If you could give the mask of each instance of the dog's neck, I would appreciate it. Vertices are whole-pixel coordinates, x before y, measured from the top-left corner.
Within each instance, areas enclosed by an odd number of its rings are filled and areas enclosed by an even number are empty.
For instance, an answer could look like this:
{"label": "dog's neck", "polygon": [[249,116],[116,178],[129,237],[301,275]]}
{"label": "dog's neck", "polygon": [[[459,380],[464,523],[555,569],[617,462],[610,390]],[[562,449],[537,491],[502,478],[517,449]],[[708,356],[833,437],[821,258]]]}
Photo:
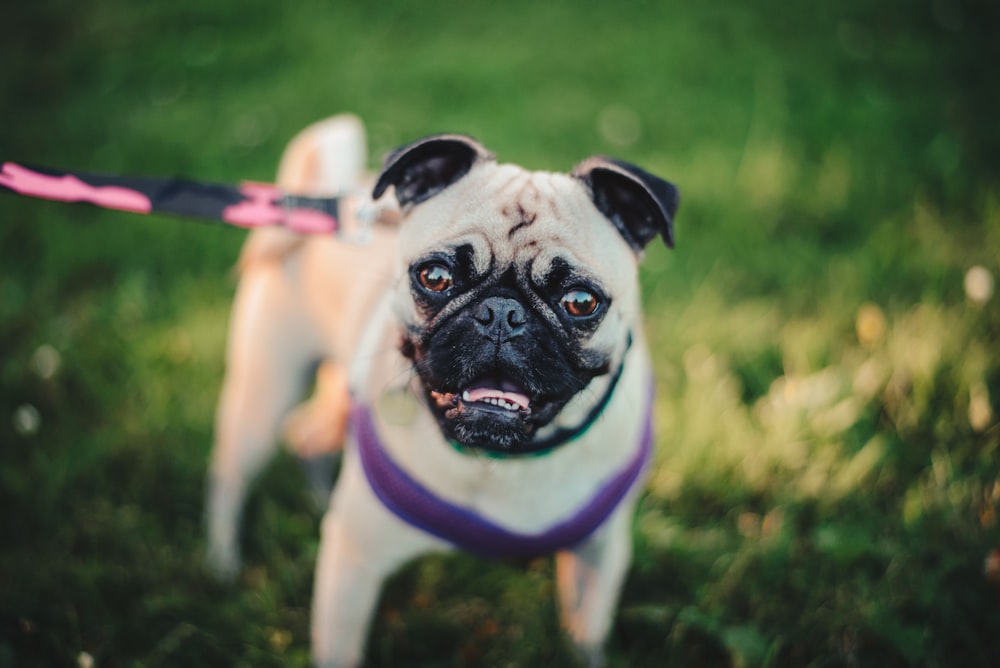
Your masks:
{"label": "dog's neck", "polygon": [[371,412],[363,403],[353,405],[351,421],[356,435],[360,464],[371,489],[387,509],[405,522],[470,552],[490,557],[525,557],[546,554],[580,544],[602,524],[641,478],[651,458],[653,445],[652,424],[652,383],[647,386],[644,417],[637,435],[638,443],[628,458],[590,494],[584,496],[569,515],[536,531],[528,532],[515,531],[490,519],[470,506],[460,505],[420,483],[418,479],[396,462],[380,440]]}

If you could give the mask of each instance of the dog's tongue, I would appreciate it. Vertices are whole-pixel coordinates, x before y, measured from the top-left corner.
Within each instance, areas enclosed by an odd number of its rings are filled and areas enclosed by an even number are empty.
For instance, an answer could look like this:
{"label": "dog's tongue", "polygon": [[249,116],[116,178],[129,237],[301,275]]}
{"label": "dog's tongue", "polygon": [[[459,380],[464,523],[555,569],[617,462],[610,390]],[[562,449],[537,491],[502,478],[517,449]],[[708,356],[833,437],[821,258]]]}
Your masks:
{"label": "dog's tongue", "polygon": [[476,387],[468,389],[464,392],[462,397],[465,402],[481,402],[491,399],[502,400],[516,405],[522,410],[527,410],[531,401],[525,394],[507,389],[503,389],[488,387]]}

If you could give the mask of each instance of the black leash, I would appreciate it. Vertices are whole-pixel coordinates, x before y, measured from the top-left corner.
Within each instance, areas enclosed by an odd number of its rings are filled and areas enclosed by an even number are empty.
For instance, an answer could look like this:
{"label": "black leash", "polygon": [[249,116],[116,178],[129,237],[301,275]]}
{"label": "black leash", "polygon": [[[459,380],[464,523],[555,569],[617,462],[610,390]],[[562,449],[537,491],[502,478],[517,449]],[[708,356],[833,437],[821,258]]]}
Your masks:
{"label": "black leash", "polygon": [[145,214],[160,213],[176,215],[246,228],[276,225],[301,233],[343,234],[338,216],[340,197],[305,197],[290,195],[274,185],[248,182],[237,184],[219,184],[174,178],[138,177],[64,171],[31,167],[12,162],[3,162],[0,171],[0,191],[7,191],[24,196],[66,202],[88,203],[99,207]]}

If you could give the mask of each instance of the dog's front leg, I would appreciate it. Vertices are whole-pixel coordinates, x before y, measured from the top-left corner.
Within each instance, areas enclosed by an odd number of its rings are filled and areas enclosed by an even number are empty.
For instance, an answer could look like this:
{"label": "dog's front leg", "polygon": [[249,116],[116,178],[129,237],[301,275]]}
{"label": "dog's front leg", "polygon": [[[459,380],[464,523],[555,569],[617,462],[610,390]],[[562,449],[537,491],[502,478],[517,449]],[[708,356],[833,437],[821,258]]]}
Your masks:
{"label": "dog's front leg", "polygon": [[349,452],[329,508],[322,522],[320,547],[317,559],[312,608],[312,647],[314,663],[321,668],[346,668],[361,665],[368,627],[378,599],[383,581],[406,562],[438,545],[437,541],[401,522],[376,499],[368,486],[354,452]]}
{"label": "dog's front leg", "polygon": [[631,561],[632,551],[631,528],[634,500],[620,505],[599,533],[573,550],[559,552],[556,557],[557,584],[562,624],[587,665],[594,668],[603,664],[603,648],[617,605],[621,586]]}
{"label": "dog's front leg", "polygon": [[383,580],[389,574],[371,556],[364,554],[345,526],[344,518],[332,510],[324,517],[316,575],[312,608],[312,643],[315,665],[320,668],[352,668],[361,664],[365,637]]}

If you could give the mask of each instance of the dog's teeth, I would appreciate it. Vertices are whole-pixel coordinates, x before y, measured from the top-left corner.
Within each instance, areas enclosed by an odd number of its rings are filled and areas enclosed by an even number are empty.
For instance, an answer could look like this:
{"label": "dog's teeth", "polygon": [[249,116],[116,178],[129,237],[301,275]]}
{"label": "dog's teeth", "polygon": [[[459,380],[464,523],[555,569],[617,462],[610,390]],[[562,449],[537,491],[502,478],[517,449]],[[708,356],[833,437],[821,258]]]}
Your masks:
{"label": "dog's teeth", "polygon": [[500,397],[486,397],[473,401],[470,392],[466,389],[461,396],[462,400],[466,403],[478,403],[485,404],[504,409],[509,411],[516,412],[521,410],[521,406],[516,403]]}

